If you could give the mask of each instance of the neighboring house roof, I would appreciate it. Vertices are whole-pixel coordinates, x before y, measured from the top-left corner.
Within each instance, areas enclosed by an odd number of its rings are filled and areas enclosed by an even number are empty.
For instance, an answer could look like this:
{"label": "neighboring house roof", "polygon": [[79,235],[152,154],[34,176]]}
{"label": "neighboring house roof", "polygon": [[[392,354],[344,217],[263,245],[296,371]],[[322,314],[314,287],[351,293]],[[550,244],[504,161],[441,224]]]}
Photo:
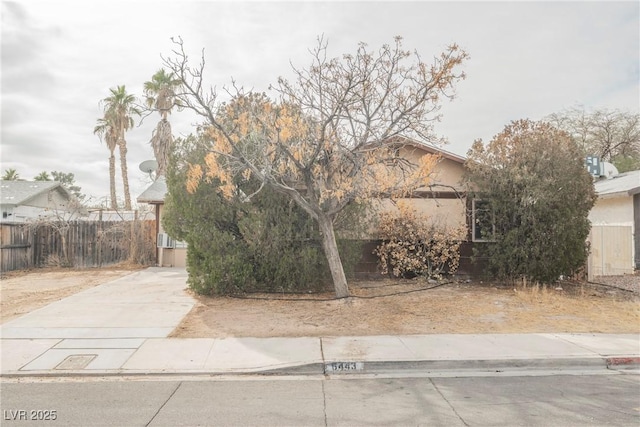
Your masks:
{"label": "neighboring house roof", "polygon": [[612,178],[599,180],[594,183],[595,190],[599,198],[605,198],[625,196],[631,196],[640,193],[640,170],[637,170],[618,174]]}
{"label": "neighboring house roof", "polygon": [[0,181],[0,204],[5,205],[28,205],[29,201],[42,194],[54,190],[59,191],[69,199],[71,198],[71,194],[62,186],[60,182],[52,181]]}
{"label": "neighboring house roof", "polygon": [[165,199],[167,192],[167,188],[166,181],[164,176],[160,176],[137,198],[137,202],[142,203],[154,204],[163,203]]}

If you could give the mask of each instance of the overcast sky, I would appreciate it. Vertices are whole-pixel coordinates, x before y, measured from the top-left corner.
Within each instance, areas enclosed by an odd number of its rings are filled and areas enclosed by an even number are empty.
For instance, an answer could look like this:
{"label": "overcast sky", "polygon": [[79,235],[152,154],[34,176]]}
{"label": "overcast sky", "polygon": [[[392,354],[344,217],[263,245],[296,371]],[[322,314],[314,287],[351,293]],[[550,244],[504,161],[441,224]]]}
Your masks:
{"label": "overcast sky", "polygon": [[[230,83],[232,78],[244,87],[264,91],[280,76],[289,76],[291,63],[301,68],[311,63],[308,49],[314,46],[317,36],[323,33],[332,56],[353,52],[361,40],[374,49],[400,35],[404,38],[404,48],[417,50],[424,59],[440,53],[447,45],[456,42],[471,55],[464,68],[468,78],[457,86],[457,99],[443,106],[443,121],[437,125],[437,132],[449,140],[446,150],[464,155],[476,138],[488,140],[512,120],[522,118],[541,119],[546,115],[573,107],[621,109],[639,113],[640,2],[319,2],[109,1],[24,1],[2,1],[1,58],[1,169],[16,168],[22,178],[31,179],[42,170],[72,172],[83,191],[97,201],[109,194],[108,150],[92,132],[101,113],[98,103],[115,85],[125,85],[128,91],[141,97],[143,84],[162,66],[160,55],[171,54],[171,36],[181,36],[194,60],[204,47],[207,63],[206,82],[219,88]],[[137,167],[143,161],[154,157],[148,141],[158,120],[153,115],[127,134],[129,175],[133,199],[147,187],[148,179]],[[192,133],[197,119],[184,112],[170,116],[175,137]]]}

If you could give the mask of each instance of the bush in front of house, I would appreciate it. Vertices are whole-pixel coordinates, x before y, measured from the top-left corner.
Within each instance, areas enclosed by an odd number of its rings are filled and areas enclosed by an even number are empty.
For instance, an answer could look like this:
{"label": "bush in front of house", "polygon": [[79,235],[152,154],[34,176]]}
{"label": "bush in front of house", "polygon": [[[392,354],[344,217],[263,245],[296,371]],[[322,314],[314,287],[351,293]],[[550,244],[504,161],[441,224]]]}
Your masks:
{"label": "bush in front of house", "polygon": [[379,223],[379,231],[382,242],[374,251],[382,274],[388,274],[394,277],[409,277],[422,276],[439,279],[446,273],[453,274],[459,266],[460,254],[460,246],[466,235],[466,227],[462,226],[456,228],[446,227],[433,222],[427,215],[419,214],[416,209],[408,204],[398,203],[398,211],[385,211],[380,214]]}
{"label": "bush in front of house", "polygon": [[519,120],[511,123],[485,146],[481,140],[476,141],[469,152],[467,164],[469,184],[472,188],[471,196],[482,201],[486,223],[481,238],[486,242],[475,247],[476,254],[485,260],[488,272],[502,280],[519,280],[524,278],[533,282],[552,283],[562,275],[571,276],[585,265],[588,254],[588,245],[586,240],[590,230],[588,215],[596,200],[592,179],[584,165],[584,159],[580,149],[568,134],[555,128],[548,123]]}
{"label": "bush in front of house", "polygon": [[[315,222],[291,200],[265,187],[247,201],[246,195],[254,193],[259,187],[257,183],[240,179],[237,183],[238,194],[231,198],[224,197],[216,180],[205,180],[189,193],[186,186],[187,175],[198,162],[202,162],[209,147],[205,137],[191,136],[177,140],[170,159],[167,181],[168,192],[162,226],[174,238],[187,242],[187,265],[189,286],[199,294],[235,294],[247,292],[309,292],[327,289],[331,284],[331,276],[320,242],[319,232]],[[351,273],[359,260],[361,248],[358,241],[342,239],[338,242],[345,271]]]}

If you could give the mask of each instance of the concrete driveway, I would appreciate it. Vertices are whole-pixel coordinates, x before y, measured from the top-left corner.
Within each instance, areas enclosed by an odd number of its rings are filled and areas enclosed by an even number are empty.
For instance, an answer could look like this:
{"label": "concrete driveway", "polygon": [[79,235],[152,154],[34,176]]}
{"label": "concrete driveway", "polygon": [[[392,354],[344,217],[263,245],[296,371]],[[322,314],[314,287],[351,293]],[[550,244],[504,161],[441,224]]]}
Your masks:
{"label": "concrete driveway", "polygon": [[165,268],[148,268],[84,291],[56,302],[6,323],[0,326],[2,345],[1,372],[17,370],[44,370],[58,367],[73,369],[90,365],[95,369],[112,369],[120,366],[149,338],[162,338],[168,336],[195,304],[195,300],[185,293],[187,274],[185,269]]}

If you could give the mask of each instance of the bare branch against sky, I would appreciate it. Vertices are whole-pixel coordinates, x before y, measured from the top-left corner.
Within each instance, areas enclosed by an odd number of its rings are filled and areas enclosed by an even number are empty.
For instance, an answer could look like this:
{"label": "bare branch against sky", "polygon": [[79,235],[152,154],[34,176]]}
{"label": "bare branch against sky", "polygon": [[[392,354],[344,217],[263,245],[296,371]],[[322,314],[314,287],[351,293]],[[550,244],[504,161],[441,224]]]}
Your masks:
{"label": "bare branch against sky", "polygon": [[[328,41],[330,57],[354,51],[361,40],[374,49],[397,35],[426,58],[455,41],[471,55],[463,69],[468,78],[458,86],[456,101],[442,105],[443,118],[435,131],[449,140],[448,150],[464,155],[476,138],[489,139],[513,119],[526,118],[536,120],[571,107],[610,108],[639,113],[640,3],[636,2],[387,2],[218,2],[212,1],[152,2],[137,0],[127,2],[35,1],[1,2],[2,82],[1,169],[15,168],[22,178],[32,178],[45,169],[74,173],[83,191],[97,199],[109,195],[108,153],[92,131],[100,112],[98,101],[108,95],[108,88],[122,85],[141,98],[144,84],[162,65],[160,54],[170,54],[172,36],[181,36],[196,59],[204,48],[207,61],[206,82],[220,89],[234,81],[245,88],[264,91],[281,76],[290,77],[292,63],[298,68],[308,66],[308,52],[320,34]],[[133,198],[147,186],[146,175],[137,169],[138,163],[154,157],[149,142],[155,123],[149,119],[128,134],[128,158]],[[170,117],[175,137],[191,133],[197,118],[186,111]]]}

